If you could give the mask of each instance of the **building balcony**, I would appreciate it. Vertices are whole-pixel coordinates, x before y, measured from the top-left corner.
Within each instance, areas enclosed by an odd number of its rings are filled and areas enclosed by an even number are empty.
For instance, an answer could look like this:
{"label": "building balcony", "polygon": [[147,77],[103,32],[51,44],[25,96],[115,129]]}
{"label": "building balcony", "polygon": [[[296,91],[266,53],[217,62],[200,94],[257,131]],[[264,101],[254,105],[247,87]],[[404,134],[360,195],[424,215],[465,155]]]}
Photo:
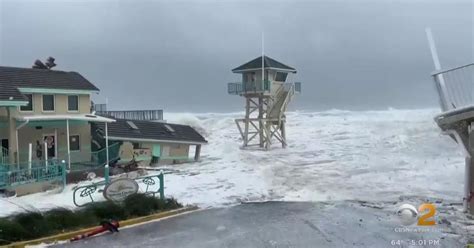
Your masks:
{"label": "building balcony", "polygon": [[149,121],[163,121],[163,110],[119,110],[111,111],[107,110],[106,104],[95,104],[92,110],[96,111],[96,114],[101,116],[119,119],[137,120],[138,121],[142,120]]}

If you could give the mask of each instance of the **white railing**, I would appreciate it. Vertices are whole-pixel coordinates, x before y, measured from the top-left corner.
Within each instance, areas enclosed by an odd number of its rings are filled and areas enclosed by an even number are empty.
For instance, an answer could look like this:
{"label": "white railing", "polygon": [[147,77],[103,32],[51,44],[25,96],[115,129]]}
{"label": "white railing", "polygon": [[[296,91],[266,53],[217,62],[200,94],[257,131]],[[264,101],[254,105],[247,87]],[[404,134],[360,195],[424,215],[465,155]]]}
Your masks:
{"label": "white railing", "polygon": [[286,109],[288,105],[295,93],[295,86],[296,85],[292,84],[288,87],[290,87],[288,90],[288,94],[287,94],[285,99],[281,107],[280,112],[279,118],[281,121],[282,116],[286,110]]}
{"label": "white railing", "polygon": [[8,164],[9,162],[9,156],[8,149],[4,148],[5,147],[0,147],[0,165],[3,164]]}
{"label": "white railing", "polygon": [[132,110],[128,111],[97,111],[96,114],[98,115],[107,117],[120,119],[137,120],[137,121],[142,120],[148,121],[163,120],[163,110]]}
{"label": "white railing", "polygon": [[459,109],[470,106],[474,106],[474,62],[466,65],[445,70],[437,71],[432,74],[440,99],[440,104],[443,111],[447,111]]}

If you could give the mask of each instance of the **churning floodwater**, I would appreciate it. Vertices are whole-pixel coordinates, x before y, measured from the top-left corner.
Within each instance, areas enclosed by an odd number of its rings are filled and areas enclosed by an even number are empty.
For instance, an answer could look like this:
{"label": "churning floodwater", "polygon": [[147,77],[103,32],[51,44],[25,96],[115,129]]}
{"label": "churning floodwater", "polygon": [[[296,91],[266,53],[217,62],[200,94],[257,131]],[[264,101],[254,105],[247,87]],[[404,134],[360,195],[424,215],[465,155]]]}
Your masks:
{"label": "churning floodwater", "polygon": [[383,111],[351,111],[333,110],[318,112],[291,112],[287,114],[287,137],[289,145],[286,150],[275,144],[271,151],[244,150],[240,149],[242,142],[233,118],[242,117],[243,113],[221,114],[193,114],[173,113],[165,114],[165,120],[192,125],[205,136],[210,143],[203,147],[202,159],[200,163],[169,166],[176,172],[167,176],[166,184],[168,193],[185,202],[206,206],[235,204],[244,201],[274,200],[303,201],[359,200],[378,201],[395,200],[402,196],[433,197],[458,202],[462,202],[464,163],[464,157],[456,143],[447,136],[443,135],[432,118],[440,111],[435,109],[403,110],[390,109]]}

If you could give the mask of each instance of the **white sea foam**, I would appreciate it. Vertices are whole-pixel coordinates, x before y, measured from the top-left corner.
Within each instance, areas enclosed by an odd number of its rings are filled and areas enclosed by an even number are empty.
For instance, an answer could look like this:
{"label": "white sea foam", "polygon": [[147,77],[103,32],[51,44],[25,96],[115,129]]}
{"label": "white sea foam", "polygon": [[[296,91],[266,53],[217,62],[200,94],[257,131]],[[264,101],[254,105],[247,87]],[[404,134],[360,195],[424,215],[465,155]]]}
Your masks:
{"label": "white sea foam", "polygon": [[242,113],[226,114],[197,114],[191,119],[189,114],[183,115],[177,114],[169,115],[169,121],[180,122],[184,119],[184,123],[205,129],[209,145],[203,148],[203,159],[201,163],[175,166],[184,173],[180,176],[169,176],[167,183],[169,193],[182,200],[203,205],[229,204],[244,200],[362,200],[393,200],[402,195],[411,195],[442,198],[458,201],[462,198],[464,158],[456,144],[449,137],[442,135],[432,118],[439,112],[434,109],[410,110],[389,109],[385,111],[355,111],[333,110],[321,112],[292,112],[287,115],[288,122],[287,127],[289,147],[283,150],[276,145],[270,152],[240,150],[241,141],[233,119],[242,116]]}
{"label": "white sea foam", "polygon": [[[287,113],[287,133],[289,146],[284,150],[275,144],[272,150],[267,152],[239,149],[241,141],[233,119],[242,117],[243,113],[220,114],[216,113],[195,114],[168,113],[164,116],[168,121],[191,125],[202,132],[210,143],[202,148],[202,162],[168,166],[177,171],[165,177],[165,193],[187,204],[197,204],[202,207],[234,204],[241,201],[278,200],[322,201],[333,200],[361,200],[378,201],[398,199],[402,195],[434,197],[460,202],[462,198],[464,158],[456,144],[447,136],[442,135],[432,119],[439,111],[434,109],[410,110],[389,109],[384,111],[354,111],[334,110],[319,112],[298,111]],[[56,206],[72,207],[71,185],[61,194],[43,193],[20,197],[7,198],[0,201],[0,214],[4,215],[20,209],[16,204],[21,205],[29,204],[41,209]]]}

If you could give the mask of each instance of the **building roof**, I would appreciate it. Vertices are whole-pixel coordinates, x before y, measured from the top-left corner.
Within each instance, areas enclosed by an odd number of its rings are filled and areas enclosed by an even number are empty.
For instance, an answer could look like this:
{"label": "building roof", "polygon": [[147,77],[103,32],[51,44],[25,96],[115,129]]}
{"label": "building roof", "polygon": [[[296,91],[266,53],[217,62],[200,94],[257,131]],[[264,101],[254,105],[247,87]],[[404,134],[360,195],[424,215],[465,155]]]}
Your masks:
{"label": "building roof", "polygon": [[[191,126],[185,125],[148,121],[143,121],[120,119],[116,119],[116,122],[108,123],[108,131],[109,139],[114,140],[140,141],[159,142],[167,142],[193,144],[203,144],[207,143],[204,137],[193,128]],[[104,129],[104,123],[96,123],[103,131]]]}
{"label": "building roof", "polygon": [[43,69],[21,68],[0,66],[0,101],[10,100],[11,101],[27,101],[27,99],[20,93],[19,88],[33,88],[50,89],[73,90],[78,90],[99,91],[99,89],[77,72],[69,72]]}
{"label": "building roof", "polygon": [[109,122],[107,123],[115,122],[115,120],[110,118],[100,116],[92,114],[71,114],[67,115],[30,115],[32,116],[25,115],[27,116],[22,115],[15,118],[18,120],[23,121],[46,121],[67,120],[87,121],[92,122]]}
{"label": "building roof", "polygon": [[[288,71],[291,72],[296,73],[296,69],[292,67],[286,65],[267,56],[264,56],[264,68],[280,70]],[[262,56],[260,56],[240,66],[233,69],[232,72],[236,73],[240,72],[247,71],[257,70],[262,68]]]}

